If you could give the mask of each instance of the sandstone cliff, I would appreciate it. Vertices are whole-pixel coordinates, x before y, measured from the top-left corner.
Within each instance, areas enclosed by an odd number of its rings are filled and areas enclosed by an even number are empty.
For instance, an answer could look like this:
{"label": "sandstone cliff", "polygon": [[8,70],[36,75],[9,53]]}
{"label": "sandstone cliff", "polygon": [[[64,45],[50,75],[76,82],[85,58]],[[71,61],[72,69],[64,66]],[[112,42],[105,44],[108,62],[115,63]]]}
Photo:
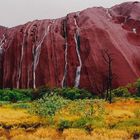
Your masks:
{"label": "sandstone cliff", "polygon": [[35,88],[46,84],[52,87],[65,87],[65,86],[85,88],[93,92],[106,89],[106,81],[108,74],[108,65],[105,61],[103,55],[106,50],[111,57],[112,61],[113,87],[124,85],[134,81],[140,77],[140,2],[128,2],[106,9],[102,7],[93,7],[80,12],[71,13],[63,18],[52,20],[37,20],[15,27],[7,29],[0,27],[0,86],[4,88]]}

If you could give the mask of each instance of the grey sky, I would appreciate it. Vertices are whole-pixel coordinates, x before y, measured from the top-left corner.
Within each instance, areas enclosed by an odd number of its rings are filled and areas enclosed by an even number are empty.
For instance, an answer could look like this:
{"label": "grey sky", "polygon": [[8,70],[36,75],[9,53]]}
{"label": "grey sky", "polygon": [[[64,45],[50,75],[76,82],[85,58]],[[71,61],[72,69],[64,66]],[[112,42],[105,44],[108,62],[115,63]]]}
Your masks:
{"label": "grey sky", "polygon": [[118,4],[129,0],[0,0],[0,25],[6,26],[9,27],[15,26],[21,24],[23,24],[29,21],[31,21],[37,19],[42,19],[57,18],[65,16],[68,13],[76,11],[85,9],[85,8],[97,6],[110,7],[116,4]]}

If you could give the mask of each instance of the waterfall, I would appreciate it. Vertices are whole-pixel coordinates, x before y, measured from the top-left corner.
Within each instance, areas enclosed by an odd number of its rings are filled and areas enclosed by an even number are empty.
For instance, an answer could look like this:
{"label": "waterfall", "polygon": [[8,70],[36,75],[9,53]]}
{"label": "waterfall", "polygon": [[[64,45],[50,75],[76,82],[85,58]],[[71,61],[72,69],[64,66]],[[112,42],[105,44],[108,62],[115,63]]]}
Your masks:
{"label": "waterfall", "polygon": [[4,53],[3,52],[3,45],[5,44],[6,40],[6,38],[4,34],[3,37],[0,41],[0,54]]}
{"label": "waterfall", "polygon": [[134,34],[137,34],[137,30],[138,29],[134,28],[132,30]]}
{"label": "waterfall", "polygon": [[[40,56],[42,45],[42,44],[44,41],[44,40],[49,32],[50,28],[50,25],[48,25],[47,30],[45,28],[45,32],[44,35],[41,40],[37,43],[36,42],[34,47],[33,45],[33,58],[34,56],[33,65],[33,88],[36,88],[36,72],[35,74],[37,66],[39,62]],[[36,49],[35,47],[36,45]]]}
{"label": "waterfall", "polygon": [[5,43],[6,41],[5,36],[4,34],[2,39],[0,39],[0,88],[4,87],[3,86],[3,50],[4,50],[3,46]]}
{"label": "waterfall", "polygon": [[[27,37],[28,35],[27,40],[30,40],[30,38],[29,34],[31,33],[32,35],[36,33],[34,32],[37,30],[33,30],[37,27],[37,19],[35,22],[31,23],[31,25],[28,30]],[[30,88],[30,73],[32,69],[33,65],[33,61],[31,65],[28,65],[27,70],[27,88]],[[34,49],[31,50],[34,51]],[[33,46],[34,48],[34,43]],[[33,52],[32,55],[33,57]]]}
{"label": "waterfall", "polygon": [[110,13],[109,9],[107,7],[106,13],[109,18],[112,19],[112,15]]}
{"label": "waterfall", "polygon": [[24,46],[27,34],[27,32],[29,25],[25,28],[25,29],[23,33],[23,40],[21,46],[21,55],[19,64],[18,71],[17,84],[16,82],[17,88],[19,88],[19,84],[21,76],[21,72],[23,59],[24,53]]}
{"label": "waterfall", "polygon": [[30,72],[31,68],[32,67],[28,66],[27,75],[28,79],[27,77],[27,88],[31,87],[29,86],[30,84]]}
{"label": "waterfall", "polygon": [[68,59],[67,61],[68,48],[67,35],[67,26],[66,28],[67,23],[65,22],[67,22],[65,18],[64,23],[63,27],[64,26],[63,28],[64,32],[65,44],[65,62],[64,73],[63,78],[61,84],[62,84],[62,88],[66,86],[66,79],[67,73]]}
{"label": "waterfall", "polygon": [[3,48],[1,47],[5,44],[3,43],[1,44],[0,42],[0,54],[4,53],[3,52]]}
{"label": "waterfall", "polygon": [[76,18],[74,18],[74,22],[76,27],[76,32],[74,36],[74,38],[76,46],[76,51],[78,58],[79,62],[79,66],[77,66],[76,72],[75,83],[75,87],[79,87],[80,82],[81,70],[82,66],[82,62],[80,54],[80,29],[77,23]]}

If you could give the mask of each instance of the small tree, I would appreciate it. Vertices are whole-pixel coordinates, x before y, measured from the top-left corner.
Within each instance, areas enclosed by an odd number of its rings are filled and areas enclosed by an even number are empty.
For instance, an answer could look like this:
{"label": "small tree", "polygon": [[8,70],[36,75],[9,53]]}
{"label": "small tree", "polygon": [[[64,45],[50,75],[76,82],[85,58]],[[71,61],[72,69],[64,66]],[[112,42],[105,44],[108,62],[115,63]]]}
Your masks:
{"label": "small tree", "polygon": [[107,65],[107,70],[108,68],[107,73],[107,77],[106,82],[107,80],[106,84],[107,90],[106,96],[106,100],[109,100],[110,103],[112,103],[112,83],[113,79],[112,66],[112,61],[113,61],[111,53],[109,53],[108,49],[104,49],[103,52],[103,58],[105,62]]}
{"label": "small tree", "polygon": [[40,99],[38,100],[33,102],[32,107],[30,111],[32,113],[43,117],[47,117],[52,119],[55,115],[56,112],[60,110],[60,109],[66,105],[67,105],[68,101],[69,100],[66,100],[63,98],[59,96],[53,95],[47,96],[49,95],[45,95]]}
{"label": "small tree", "polygon": [[136,96],[140,97],[140,80],[139,78],[136,82]]}

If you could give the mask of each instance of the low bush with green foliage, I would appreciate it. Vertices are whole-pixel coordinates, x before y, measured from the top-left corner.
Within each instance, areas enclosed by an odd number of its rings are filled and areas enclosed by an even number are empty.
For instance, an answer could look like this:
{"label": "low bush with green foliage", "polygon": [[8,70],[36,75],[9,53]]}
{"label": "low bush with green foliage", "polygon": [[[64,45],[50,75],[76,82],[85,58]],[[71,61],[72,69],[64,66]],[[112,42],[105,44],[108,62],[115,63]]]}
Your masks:
{"label": "low bush with green foliage", "polygon": [[[49,121],[51,120],[51,123],[48,124],[53,124],[52,122],[54,122],[54,117],[56,114],[64,117],[63,120],[57,120],[57,129],[60,131],[62,131],[67,128],[82,128],[88,131],[92,130],[92,125],[99,127],[103,125],[103,124],[99,123],[104,121],[100,121],[104,119],[105,110],[104,106],[104,102],[103,100],[91,99],[85,99],[69,100],[57,95],[45,95],[44,97],[39,99],[39,100],[34,101],[30,109],[30,113],[34,114],[39,116],[48,118]],[[68,120],[65,120],[65,115],[60,113],[64,113],[64,109],[67,113],[65,113],[69,116],[78,116],[78,119],[72,121]]]}
{"label": "low bush with green foliage", "polygon": [[40,88],[36,89],[0,89],[0,101],[9,101],[13,102],[22,101],[31,101],[36,100],[41,98],[45,95],[46,96],[54,95],[63,97],[63,98],[72,100],[81,99],[88,99],[93,98],[93,95],[89,92],[83,89],[73,88],[56,88],[52,89],[47,86],[41,86]]}
{"label": "low bush with green foliage", "polygon": [[72,126],[72,122],[71,122],[68,120],[60,120],[58,124],[57,125],[57,130],[59,131],[63,131],[65,129],[71,128]]}
{"label": "low bush with green foliage", "polygon": [[72,100],[79,99],[87,99],[85,98],[89,99],[94,97],[93,94],[92,94],[86,90],[84,89],[74,88],[76,87],[70,88],[54,88],[52,89],[47,86],[43,86],[39,88],[34,90],[33,92],[33,96],[35,96],[32,98],[37,99],[43,97],[44,95],[48,96],[53,95],[63,96],[61,97]]}
{"label": "low bush with green foliage", "polygon": [[140,97],[140,80],[139,78],[136,82],[136,88],[137,88],[136,92],[136,96]]}
{"label": "low bush with green foliage", "polygon": [[79,119],[74,121],[72,125],[73,128],[85,128],[88,124],[92,124],[92,119],[90,118],[83,117]]}
{"label": "low bush with green foliage", "polygon": [[45,95],[48,96],[52,93],[52,89],[46,85],[47,86],[42,86],[36,89],[33,89],[32,94],[32,100],[40,99],[41,98]]}
{"label": "low bush with green foliage", "polygon": [[13,90],[9,89],[0,89],[0,101],[9,101],[13,102],[22,101],[30,101],[32,98],[32,89],[11,89]]}
{"label": "low bush with green foliage", "polygon": [[74,88],[54,88],[52,92],[57,95],[62,96],[64,98],[72,100],[81,99],[88,99],[93,98],[93,95],[91,93],[84,89]]}
{"label": "low bush with green foliage", "polygon": [[126,87],[119,87],[119,88],[112,90],[112,92],[113,96],[118,97],[130,97],[131,95],[129,91]]}
{"label": "low bush with green foliage", "polygon": [[30,112],[37,115],[44,117],[53,117],[58,110],[59,110],[67,104],[68,104],[68,101],[59,96],[54,95],[52,96],[45,95],[44,97],[38,100],[33,102]]}
{"label": "low bush with green foliage", "polygon": [[91,118],[95,119],[99,117],[102,118],[104,116],[105,110],[104,106],[104,102],[103,100],[93,99],[82,99],[84,100],[78,99],[80,100],[75,100],[70,102],[68,107],[67,107],[70,114],[79,116],[83,118],[85,117],[86,118]]}

